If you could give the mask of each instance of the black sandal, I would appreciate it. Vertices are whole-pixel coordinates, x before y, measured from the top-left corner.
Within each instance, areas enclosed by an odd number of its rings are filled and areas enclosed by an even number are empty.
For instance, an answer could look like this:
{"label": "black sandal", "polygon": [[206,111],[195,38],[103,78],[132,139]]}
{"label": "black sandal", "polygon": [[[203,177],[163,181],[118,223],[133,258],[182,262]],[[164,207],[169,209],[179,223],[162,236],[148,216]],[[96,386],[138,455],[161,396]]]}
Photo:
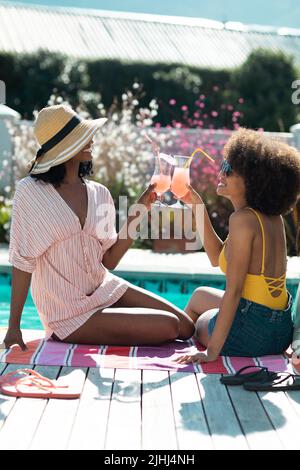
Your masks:
{"label": "black sandal", "polygon": [[270,382],[248,382],[244,383],[244,389],[251,391],[285,391],[300,390],[300,376],[298,375],[287,373],[277,373],[277,379],[275,379]]}
{"label": "black sandal", "polygon": [[[225,385],[241,385],[247,382],[269,382],[275,379],[279,375],[275,372],[270,372],[267,367],[255,366],[245,366],[239,370],[236,374],[232,375],[225,375],[220,378],[220,382]],[[243,370],[244,371],[248,369],[259,369],[254,372],[242,374]]]}

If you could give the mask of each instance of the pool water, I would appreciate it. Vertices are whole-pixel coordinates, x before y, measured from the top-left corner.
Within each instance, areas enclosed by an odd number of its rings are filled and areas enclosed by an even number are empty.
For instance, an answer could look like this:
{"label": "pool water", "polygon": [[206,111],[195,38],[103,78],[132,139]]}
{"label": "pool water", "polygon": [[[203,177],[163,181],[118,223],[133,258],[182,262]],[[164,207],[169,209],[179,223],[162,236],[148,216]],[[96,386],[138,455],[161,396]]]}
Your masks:
{"label": "pool water", "polygon": [[[194,290],[200,286],[208,286],[221,289],[225,289],[225,282],[221,280],[210,281],[203,279],[200,281],[192,281],[183,279],[169,280],[166,277],[160,280],[152,279],[140,279],[124,276],[123,277],[133,284],[148,290],[166,299],[181,308],[184,308]],[[9,274],[0,274],[0,327],[6,327],[8,324],[10,304],[11,278]],[[29,293],[23,310],[21,328],[26,329],[43,329],[30,293]],[[287,286],[293,297],[296,297],[297,284],[288,283]]]}

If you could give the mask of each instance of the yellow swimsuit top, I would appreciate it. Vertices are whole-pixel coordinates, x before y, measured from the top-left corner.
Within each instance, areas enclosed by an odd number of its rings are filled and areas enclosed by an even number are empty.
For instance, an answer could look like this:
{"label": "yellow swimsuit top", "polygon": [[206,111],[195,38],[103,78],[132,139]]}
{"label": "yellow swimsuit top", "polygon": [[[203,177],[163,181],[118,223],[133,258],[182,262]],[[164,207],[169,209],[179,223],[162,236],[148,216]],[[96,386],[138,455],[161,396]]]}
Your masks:
{"label": "yellow swimsuit top", "polygon": [[[265,234],[261,218],[255,210],[249,208],[257,217],[261,227],[263,244],[262,263],[261,274],[259,275],[247,274],[244,284],[242,294],[241,296],[246,299],[263,305],[275,310],[283,310],[287,307],[288,295],[286,287],[286,273],[277,278],[268,277],[264,275],[265,267]],[[227,263],[225,256],[225,243],[219,257],[219,267],[226,275]],[[272,293],[275,291],[281,291],[279,296],[273,298]]]}

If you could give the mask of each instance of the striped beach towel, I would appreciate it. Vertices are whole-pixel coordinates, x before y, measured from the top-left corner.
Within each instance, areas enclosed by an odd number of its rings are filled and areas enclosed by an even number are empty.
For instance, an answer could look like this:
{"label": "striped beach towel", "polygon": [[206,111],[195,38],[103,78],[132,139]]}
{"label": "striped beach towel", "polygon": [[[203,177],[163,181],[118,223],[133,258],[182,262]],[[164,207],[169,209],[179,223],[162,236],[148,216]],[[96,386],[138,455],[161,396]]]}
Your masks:
{"label": "striped beach towel", "polygon": [[0,354],[0,362],[27,365],[86,367],[96,367],[130,369],[142,369],[163,370],[212,374],[230,374],[234,373],[244,366],[251,365],[267,366],[269,370],[278,372],[291,371],[291,358],[279,355],[254,358],[230,357],[219,357],[217,361],[198,365],[179,365],[173,361],[181,355],[190,353],[197,348],[201,350],[201,346],[192,340],[186,341],[177,341],[157,346],[139,346],[133,347],[98,345],[88,345],[68,344],[50,340],[45,342],[43,331],[35,330],[23,330],[23,337],[28,349],[23,352],[16,346],[9,350],[1,349]]}

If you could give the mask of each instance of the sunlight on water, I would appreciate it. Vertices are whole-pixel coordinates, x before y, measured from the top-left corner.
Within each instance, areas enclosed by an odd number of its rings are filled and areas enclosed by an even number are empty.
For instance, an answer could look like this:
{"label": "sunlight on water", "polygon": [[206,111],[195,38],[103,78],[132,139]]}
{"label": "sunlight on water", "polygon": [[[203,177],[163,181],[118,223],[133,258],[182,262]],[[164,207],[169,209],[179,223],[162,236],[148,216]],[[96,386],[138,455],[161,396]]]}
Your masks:
{"label": "sunlight on water", "polygon": [[[223,281],[216,281],[214,282],[202,280],[201,282],[189,281],[183,279],[175,280],[168,280],[166,275],[166,278],[158,280],[153,279],[147,280],[126,278],[133,284],[142,287],[162,297],[183,309],[186,305],[193,291],[198,287],[202,285],[224,289],[225,285]],[[9,275],[0,275],[0,327],[6,327],[8,323],[10,299],[10,279]],[[30,293],[29,294],[25,304],[22,317],[21,328],[26,329],[43,329]],[[292,295],[295,296],[297,287],[288,284],[288,288]]]}

